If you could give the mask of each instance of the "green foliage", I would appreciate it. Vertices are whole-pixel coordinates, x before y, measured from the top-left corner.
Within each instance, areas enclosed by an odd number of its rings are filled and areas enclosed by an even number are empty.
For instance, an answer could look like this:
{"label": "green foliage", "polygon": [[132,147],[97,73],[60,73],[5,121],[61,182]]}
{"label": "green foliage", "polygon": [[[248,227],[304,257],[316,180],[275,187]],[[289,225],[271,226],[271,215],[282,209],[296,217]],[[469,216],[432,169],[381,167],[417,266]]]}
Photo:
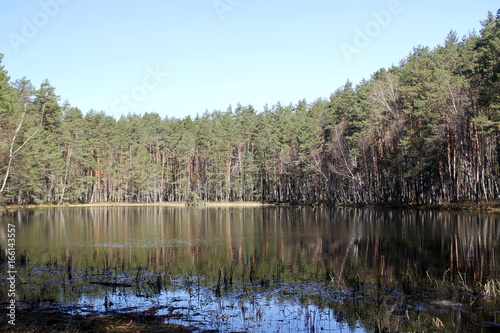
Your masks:
{"label": "green foliage", "polygon": [[41,85],[39,90],[36,91],[35,95],[35,99],[33,103],[33,108],[40,119],[40,123],[39,125],[50,132],[56,130],[61,125],[61,121],[62,115],[61,108],[58,103],[60,97],[55,94],[55,88],[51,86],[50,82],[46,79]]}
{"label": "green foliage", "polygon": [[358,203],[435,204],[463,199],[484,200],[500,199],[500,61],[500,19],[489,13],[480,32],[460,39],[452,30],[442,44],[433,49],[418,46],[397,66],[380,70],[356,85],[348,81],[327,99],[319,99],[311,103],[301,100],[295,105],[265,107],[263,111],[239,104],[234,108],[181,119],[163,119],[156,113],[122,116],[118,121],[102,112],[91,111],[86,114],[66,103],[61,106],[54,87],[46,79],[37,91],[26,77],[11,83],[6,71],[0,66],[0,175],[5,174],[13,136],[23,113],[26,117],[13,146],[17,148],[39,128],[38,136],[15,157],[5,196],[10,203],[96,201],[126,201],[149,202],[174,201],[202,202],[209,201],[242,201]]}
{"label": "green foliage", "polygon": [[189,192],[189,193],[186,198],[186,207],[201,208],[206,206],[205,202],[203,201],[197,193],[193,192]]}

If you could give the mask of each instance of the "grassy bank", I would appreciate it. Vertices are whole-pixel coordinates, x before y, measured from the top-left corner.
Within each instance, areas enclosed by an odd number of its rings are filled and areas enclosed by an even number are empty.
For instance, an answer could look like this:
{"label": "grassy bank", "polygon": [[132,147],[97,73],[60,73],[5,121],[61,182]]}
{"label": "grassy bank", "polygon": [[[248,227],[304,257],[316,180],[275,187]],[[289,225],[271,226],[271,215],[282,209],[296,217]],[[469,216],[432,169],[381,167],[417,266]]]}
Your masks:
{"label": "grassy bank", "polygon": [[[69,203],[60,204],[50,203],[38,204],[16,205],[12,205],[0,206],[0,212],[14,211],[19,209],[65,207],[140,207],[144,206],[165,207],[186,207],[185,202],[162,202],[152,203],[130,202],[96,202],[92,203]],[[207,202],[205,207],[212,208],[224,208],[228,207],[241,208],[252,208],[270,206],[275,205],[271,203],[251,202],[243,202]]]}
{"label": "grassy bank", "polygon": [[[461,200],[457,202],[445,202],[437,204],[423,203],[347,203],[337,203],[319,202],[309,203],[287,202],[248,202],[238,201],[232,202],[228,201],[218,202],[205,202],[205,207],[210,208],[250,208],[276,206],[307,206],[316,208],[335,207],[368,208],[397,209],[417,209],[448,210],[482,210],[494,212],[500,212],[500,201],[494,200],[488,202],[484,201],[474,202],[467,200]],[[64,207],[138,207],[146,206],[167,207],[186,207],[186,202],[158,202],[154,203],[136,202],[95,202],[93,203],[65,203],[61,204],[57,203],[30,204],[22,205],[10,205],[0,206],[0,211],[12,211],[25,208],[41,208]]]}

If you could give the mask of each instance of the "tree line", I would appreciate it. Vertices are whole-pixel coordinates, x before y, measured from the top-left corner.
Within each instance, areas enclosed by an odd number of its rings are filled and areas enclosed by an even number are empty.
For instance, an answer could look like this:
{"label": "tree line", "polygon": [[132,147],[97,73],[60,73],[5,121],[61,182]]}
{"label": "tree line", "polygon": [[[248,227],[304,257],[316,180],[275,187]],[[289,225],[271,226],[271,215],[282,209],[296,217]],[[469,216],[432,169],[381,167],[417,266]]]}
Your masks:
{"label": "tree line", "polygon": [[182,119],[162,117],[155,113],[130,114],[119,119],[92,110],[85,114],[67,102],[63,103],[47,79],[37,90],[27,78],[11,81],[0,60],[0,200],[6,204],[89,202],[149,202],[184,201],[192,191],[206,201],[248,201],[347,204],[345,203],[435,204],[464,200],[478,202],[500,199],[500,9],[496,16],[489,13],[480,31],[460,38],[452,31],[442,44],[433,49],[419,46],[397,65],[376,72],[355,86],[350,81],[326,98],[309,103],[303,100],[294,105],[265,107],[261,112],[244,105]]}

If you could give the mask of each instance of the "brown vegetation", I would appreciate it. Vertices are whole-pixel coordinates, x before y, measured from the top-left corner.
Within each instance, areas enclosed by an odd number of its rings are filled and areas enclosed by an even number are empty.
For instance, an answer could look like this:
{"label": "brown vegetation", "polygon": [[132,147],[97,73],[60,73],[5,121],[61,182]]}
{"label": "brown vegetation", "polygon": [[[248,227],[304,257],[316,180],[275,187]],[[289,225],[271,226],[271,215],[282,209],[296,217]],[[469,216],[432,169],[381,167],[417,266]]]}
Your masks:
{"label": "brown vegetation", "polygon": [[16,312],[16,318],[15,325],[11,325],[2,320],[2,325],[6,325],[0,331],[5,332],[33,333],[64,332],[72,333],[85,332],[114,332],[118,333],[135,332],[157,333],[184,332],[192,332],[196,328],[175,324],[164,324],[166,316],[142,313],[121,313],[101,315],[96,314],[80,315],[70,315],[56,309],[18,309]]}

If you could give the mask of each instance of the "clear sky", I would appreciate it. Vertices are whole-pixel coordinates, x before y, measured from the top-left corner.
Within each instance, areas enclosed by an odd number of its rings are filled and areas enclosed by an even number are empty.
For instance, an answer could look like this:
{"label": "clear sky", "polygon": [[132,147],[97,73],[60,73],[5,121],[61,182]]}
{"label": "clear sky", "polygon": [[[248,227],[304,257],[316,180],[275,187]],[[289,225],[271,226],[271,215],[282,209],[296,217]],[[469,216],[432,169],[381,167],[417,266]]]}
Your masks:
{"label": "clear sky", "polygon": [[26,76],[37,88],[44,79],[48,79],[62,99],[86,112],[92,109],[117,117],[131,113],[155,112],[162,116],[182,118],[215,110],[225,111],[229,105],[250,104],[258,111],[262,111],[265,104],[295,104],[302,99],[312,102],[318,98],[327,98],[348,80],[356,84],[380,68],[398,64],[417,45],[433,47],[442,43],[451,29],[461,37],[481,28],[480,21],[485,20],[489,10],[495,14],[500,6],[497,0],[454,1],[428,0],[339,1],[329,0],[295,1],[273,0],[196,0],[192,1],[152,0],[139,1],[95,0],[19,0],[0,3],[0,53],[4,54],[3,65],[13,80]]}

